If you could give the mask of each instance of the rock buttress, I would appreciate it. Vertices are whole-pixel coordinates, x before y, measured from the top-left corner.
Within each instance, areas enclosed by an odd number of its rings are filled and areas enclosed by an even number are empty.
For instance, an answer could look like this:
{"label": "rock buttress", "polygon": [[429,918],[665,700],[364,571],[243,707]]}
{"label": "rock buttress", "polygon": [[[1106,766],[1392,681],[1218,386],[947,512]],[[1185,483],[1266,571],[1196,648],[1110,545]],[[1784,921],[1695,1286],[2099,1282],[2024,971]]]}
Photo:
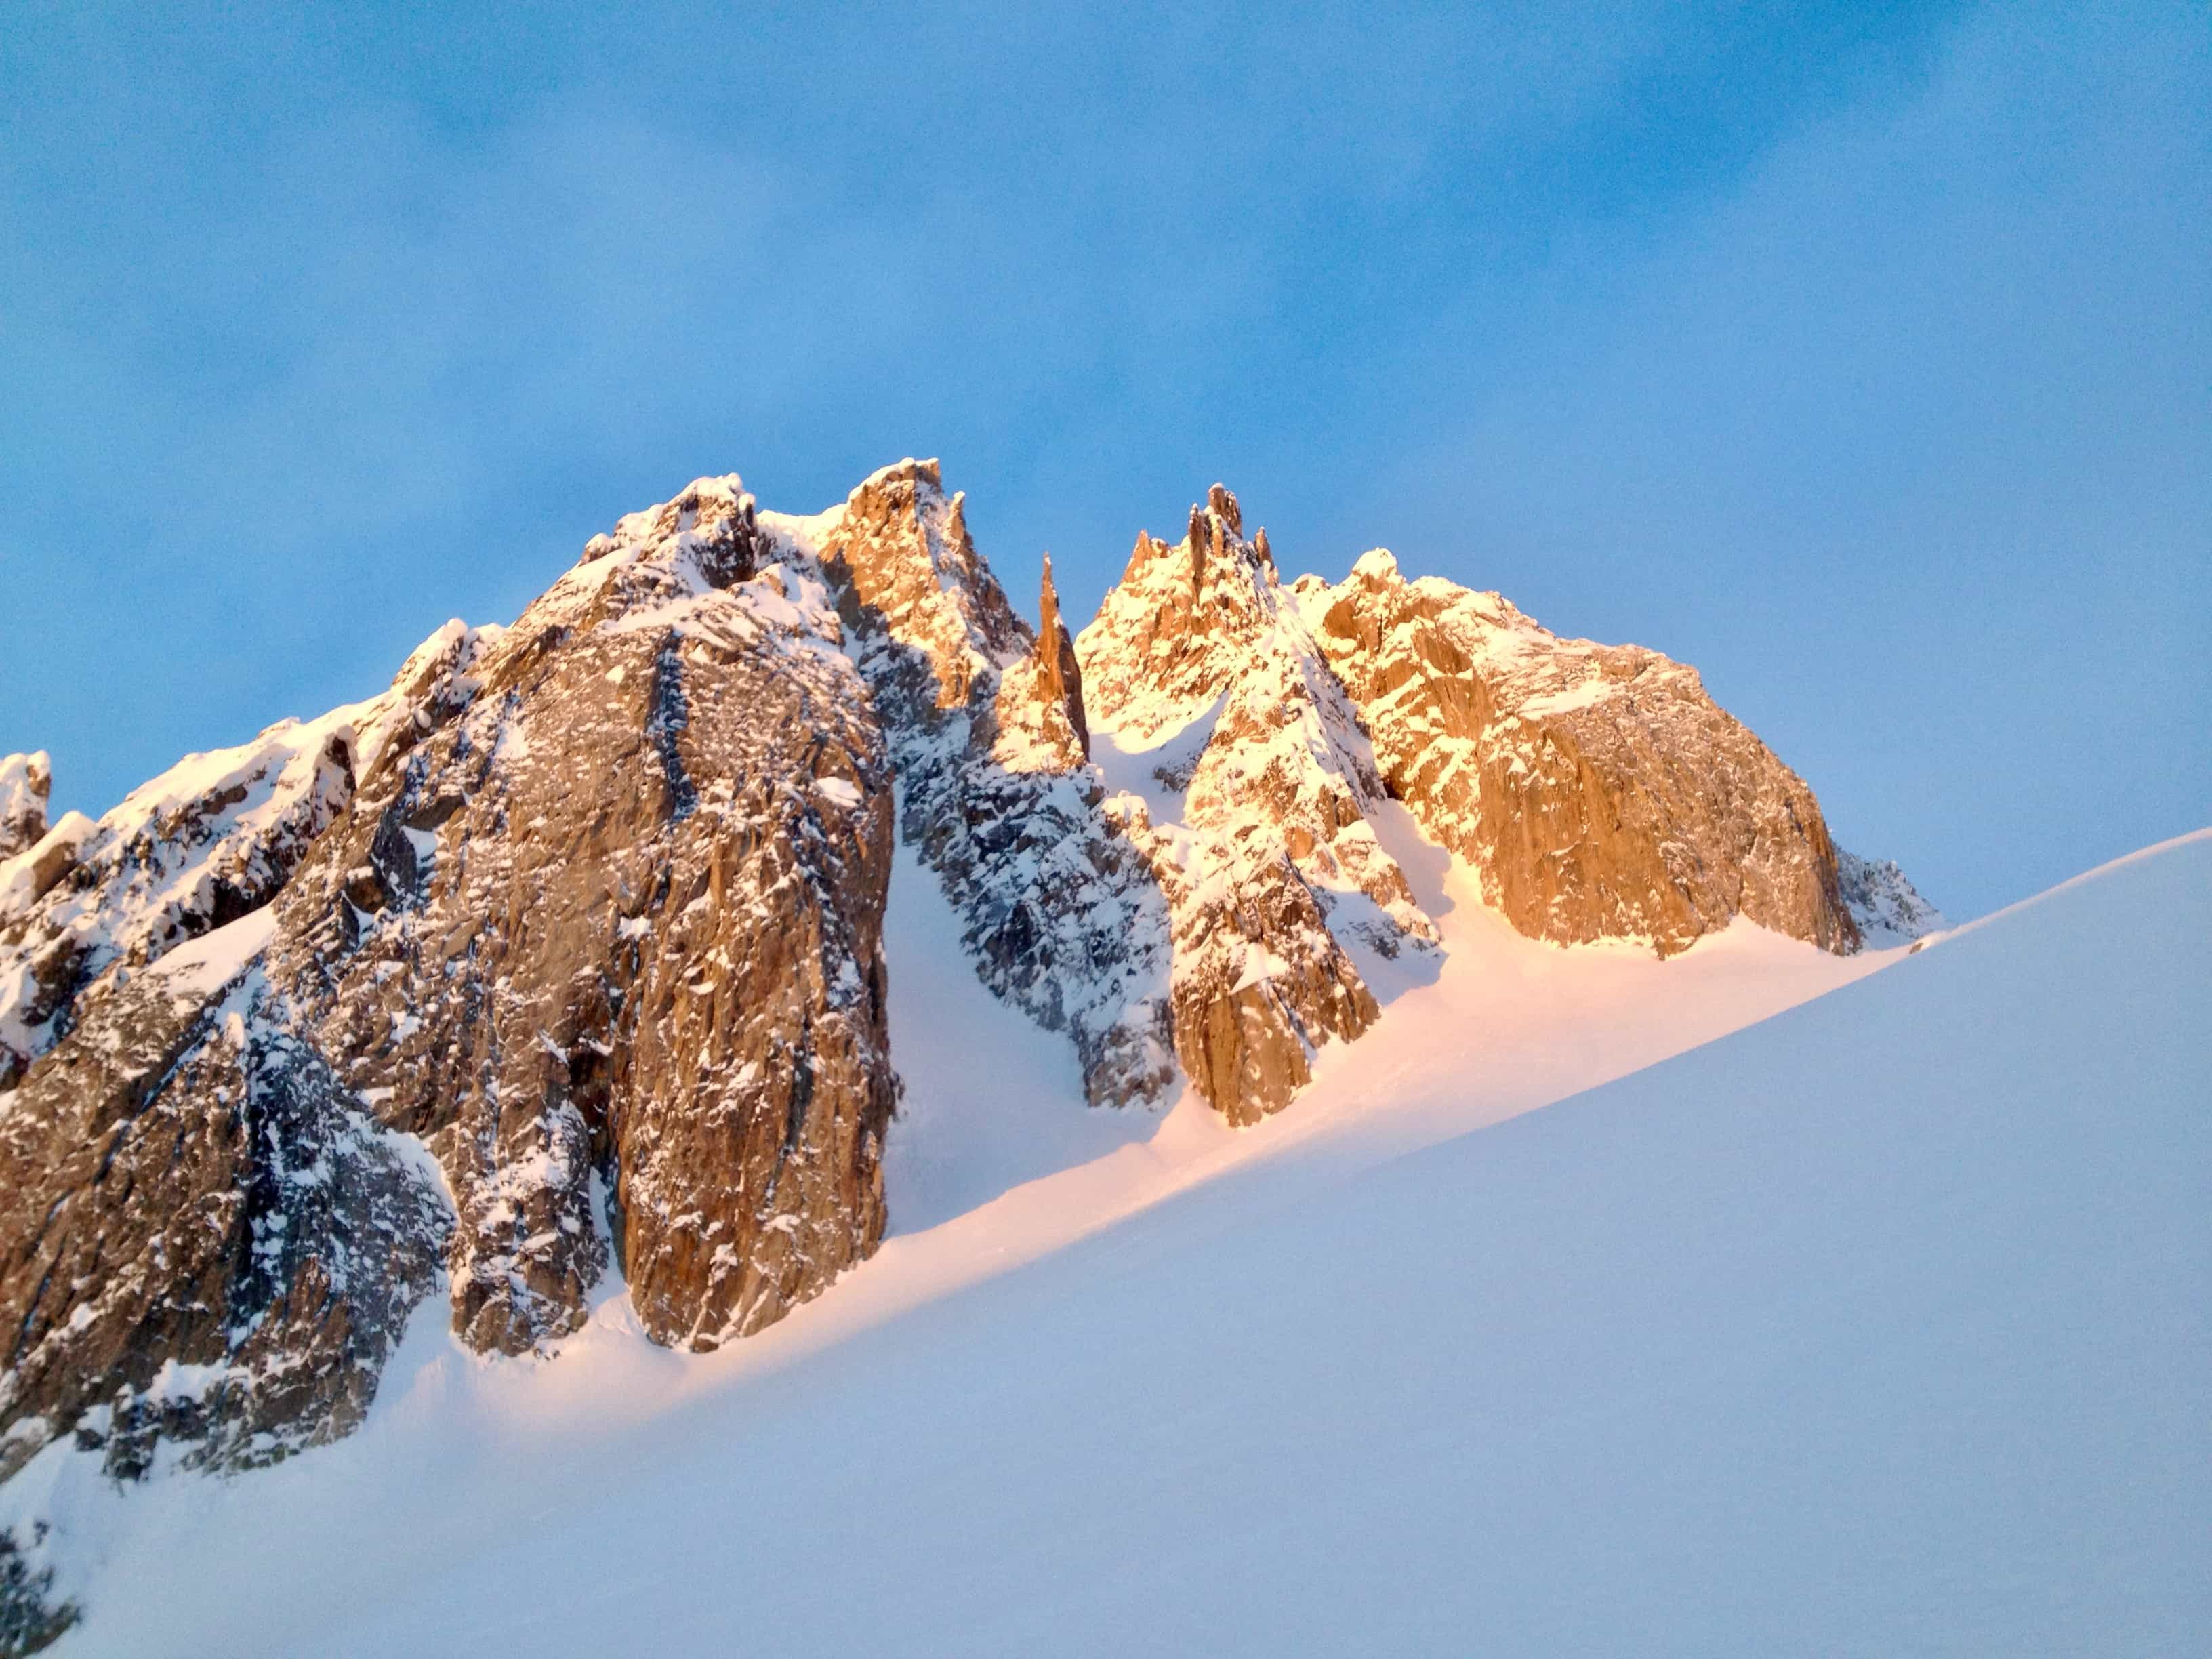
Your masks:
{"label": "rock buttress", "polygon": [[654,1340],[706,1348],[769,1323],[873,1250],[884,1225],[880,1155],[896,1091],[886,1034],[881,927],[890,871],[891,798],[883,738],[820,582],[765,560],[750,500],[730,480],[704,480],[667,506],[627,519],[524,617],[484,662],[471,711],[363,779],[358,805],[287,890],[270,975],[289,988],[313,1037],[384,1121],[424,1138],[446,1171],[459,1215],[450,1261],[456,1328],[477,1348],[524,1352],[575,1328],[606,1253],[592,1195],[595,1175],[609,1181],[611,1231],[641,1323]]}
{"label": "rock buttress", "polygon": [[1523,933],[1563,944],[1630,938],[1669,955],[1741,916],[1838,953],[1856,950],[1860,936],[1838,893],[1836,852],[1810,788],[1707,696],[1695,672],[1648,650],[1557,638],[1493,593],[1475,593],[1435,578],[1407,582],[1387,552],[1364,555],[1349,578],[1334,587],[1303,577],[1296,592],[1331,668],[1353,697],[1386,780],[1430,836],[1478,872],[1489,902]]}
{"label": "rock buttress", "polygon": [[171,1441],[184,1460],[242,1467],[341,1433],[360,1419],[409,1313],[447,1273],[455,1328],[473,1347],[513,1352],[545,1346],[577,1326],[613,1242],[650,1334],[702,1349],[766,1325],[872,1250],[884,1229],[881,1146],[895,1103],[880,940],[893,823],[885,744],[819,575],[766,561],[750,500],[726,478],[624,520],[509,629],[441,630],[383,697],[184,765],[103,821],[63,899],[31,907],[39,938],[69,946],[77,963],[17,1087],[0,1097],[0,1330],[12,1354],[0,1394],[1,1477],[57,1435],[73,1432],[129,1475]]}

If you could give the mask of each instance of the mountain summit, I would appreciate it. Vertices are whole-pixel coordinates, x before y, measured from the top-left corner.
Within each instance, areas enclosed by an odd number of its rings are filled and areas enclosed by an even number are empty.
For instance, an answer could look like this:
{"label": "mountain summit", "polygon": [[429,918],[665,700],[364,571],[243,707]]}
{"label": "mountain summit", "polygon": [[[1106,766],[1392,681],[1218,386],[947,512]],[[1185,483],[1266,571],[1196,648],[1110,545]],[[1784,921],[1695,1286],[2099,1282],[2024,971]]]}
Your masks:
{"label": "mountain summit", "polygon": [[619,520],[509,627],[441,628],[379,696],[179,763],[100,818],[46,822],[46,757],[0,762],[0,1480],[64,1435],[131,1476],[167,1446],[185,1462],[246,1468],[343,1433],[361,1421],[412,1309],[442,1290],[459,1338],[479,1352],[553,1352],[614,1272],[654,1341],[703,1351],[757,1330],[827,1288],[884,1235],[884,1151],[902,1087],[889,1033],[883,925],[896,842],[911,850],[952,907],[967,966],[998,998],[1071,1043],[1094,1109],[1154,1109],[1188,1085],[1235,1126],[1292,1107],[1321,1050],[1376,1024],[1379,964],[1416,973],[1443,948],[1401,859],[1439,848],[1476,873],[1484,902],[1520,933],[1564,946],[1623,940],[1666,956],[1741,920],[1837,953],[1910,939],[1940,922],[1896,869],[1838,854],[1807,786],[1664,656],[1553,636],[1498,596],[1404,575],[1388,552],[1364,554],[1343,583],[1281,579],[1267,538],[1216,484],[1172,544],[1143,533],[1094,621],[1070,637],[1047,562],[1036,629],[1008,602],[934,462],[906,459],[808,517],[763,513],[732,475]]}

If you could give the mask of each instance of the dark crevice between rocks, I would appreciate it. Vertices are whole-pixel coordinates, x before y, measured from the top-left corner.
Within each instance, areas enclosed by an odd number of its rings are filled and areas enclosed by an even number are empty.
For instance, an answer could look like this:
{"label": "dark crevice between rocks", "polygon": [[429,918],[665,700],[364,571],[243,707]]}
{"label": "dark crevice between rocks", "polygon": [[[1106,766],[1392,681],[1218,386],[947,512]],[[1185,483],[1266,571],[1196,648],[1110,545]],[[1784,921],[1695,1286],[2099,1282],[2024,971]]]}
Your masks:
{"label": "dark crevice between rocks", "polygon": [[646,729],[660,759],[669,793],[671,821],[680,822],[696,810],[698,793],[685,769],[680,751],[679,737],[689,725],[689,713],[683,683],[679,647],[681,635],[672,629],[657,652]]}
{"label": "dark crevice between rocks", "polygon": [[[605,1226],[615,1271],[627,1274],[624,1223],[621,1198],[620,1152],[614,1090],[617,1048],[625,1039],[619,1024],[626,993],[603,972],[579,981],[580,1000],[568,1012],[562,1046],[566,1070],[559,1086],[584,1123],[590,1167],[605,1183],[604,1213],[591,1218]],[[641,955],[633,941],[627,950],[617,950],[614,965],[635,975]]]}

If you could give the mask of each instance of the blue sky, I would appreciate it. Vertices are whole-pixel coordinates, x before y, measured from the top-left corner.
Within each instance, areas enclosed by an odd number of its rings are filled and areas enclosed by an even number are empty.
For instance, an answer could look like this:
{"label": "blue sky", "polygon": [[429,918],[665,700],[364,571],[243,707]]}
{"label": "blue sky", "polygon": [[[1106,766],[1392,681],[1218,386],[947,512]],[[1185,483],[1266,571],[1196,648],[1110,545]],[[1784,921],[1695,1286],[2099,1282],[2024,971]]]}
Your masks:
{"label": "blue sky", "polygon": [[1646,643],[1680,658],[1814,785],[1844,845],[1897,859],[1954,915],[1981,912],[2212,815],[2212,15],[2204,6],[1358,9],[691,9],[328,8],[317,16],[78,3],[11,7],[0,61],[0,744],[53,750],[58,803],[96,811],[178,756],[374,691],[447,616],[507,621],[615,518],[705,472],[738,471],[767,506],[812,511],[901,454],[941,455],[984,551],[1026,608],[1047,547],[1078,618],[1116,575],[1139,526],[1172,532],[1208,482],[1229,481],[1289,568],[1340,575],[1364,547],[1510,598],[1559,632]]}

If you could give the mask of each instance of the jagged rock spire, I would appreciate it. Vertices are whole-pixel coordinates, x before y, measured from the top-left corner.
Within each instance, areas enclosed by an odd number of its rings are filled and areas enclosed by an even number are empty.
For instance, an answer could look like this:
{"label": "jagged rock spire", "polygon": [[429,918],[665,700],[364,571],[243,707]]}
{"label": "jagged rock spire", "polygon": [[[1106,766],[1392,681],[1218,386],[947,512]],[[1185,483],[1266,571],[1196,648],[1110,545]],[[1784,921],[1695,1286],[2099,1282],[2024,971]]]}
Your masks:
{"label": "jagged rock spire", "polygon": [[[939,879],[963,923],[963,939],[984,982],[1048,1029],[1070,1034],[1094,1104],[1157,1103],[1176,1080],[1164,994],[1170,951],[1165,902],[1146,863],[1104,811],[1099,779],[1090,765],[1085,692],[1048,568],[1036,633],[1018,617],[943,491],[937,464],[906,462],[873,476],[838,507],[802,519],[762,515],[794,568],[819,567],[828,582],[901,779],[901,834]],[[1131,563],[1141,567],[1164,546],[1140,535]]]}
{"label": "jagged rock spire", "polygon": [[1091,647],[1078,643],[1085,661],[1085,712],[1094,719],[1115,728],[1142,726],[1132,734],[1143,741],[1185,720],[1217,695],[1240,653],[1273,628],[1279,607],[1273,561],[1262,543],[1243,540],[1241,508],[1234,494],[1218,483],[1190,510],[1184,538],[1170,545],[1140,531],[1125,574],[1084,635],[1100,647],[1102,668],[1095,671],[1089,661]]}
{"label": "jagged rock spire", "polygon": [[1063,707],[1085,760],[1090,755],[1090,737],[1083,702],[1081,674],[1071,635],[1062,618],[1053,578],[1051,556],[1048,551],[1043,556],[1040,599],[1040,624],[1035,649],[1041,688]]}

